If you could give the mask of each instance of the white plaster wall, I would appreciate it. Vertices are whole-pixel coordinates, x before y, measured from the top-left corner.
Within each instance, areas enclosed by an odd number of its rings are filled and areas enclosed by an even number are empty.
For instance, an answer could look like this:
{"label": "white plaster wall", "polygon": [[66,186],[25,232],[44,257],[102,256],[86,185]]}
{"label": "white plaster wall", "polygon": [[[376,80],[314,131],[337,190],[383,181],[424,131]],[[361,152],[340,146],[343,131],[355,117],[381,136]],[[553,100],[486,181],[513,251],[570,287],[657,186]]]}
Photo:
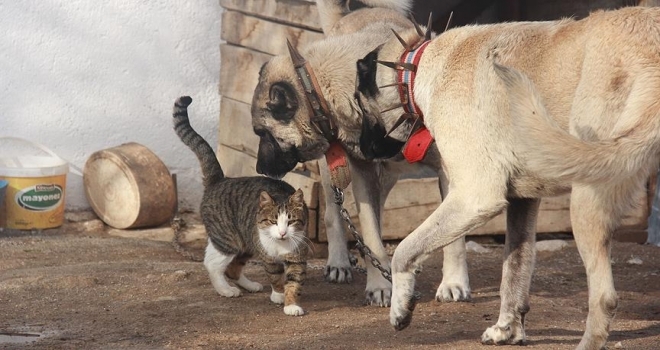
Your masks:
{"label": "white plaster wall", "polygon": [[[17,136],[42,143],[80,169],[93,152],[132,141],[140,143],[153,150],[178,177],[180,199],[183,207],[197,209],[202,192],[201,175],[196,157],[177,137],[172,129],[171,116],[173,102],[179,95],[191,95],[194,101],[189,109],[192,124],[215,149],[217,124],[220,105],[218,92],[220,28],[221,9],[218,0],[149,0],[141,1],[51,0],[47,1],[27,0],[0,1],[0,136]],[[89,208],[84,194],[81,176],[70,173],[67,180],[67,209]],[[0,155],[15,154],[40,154],[35,149],[0,140]]]}

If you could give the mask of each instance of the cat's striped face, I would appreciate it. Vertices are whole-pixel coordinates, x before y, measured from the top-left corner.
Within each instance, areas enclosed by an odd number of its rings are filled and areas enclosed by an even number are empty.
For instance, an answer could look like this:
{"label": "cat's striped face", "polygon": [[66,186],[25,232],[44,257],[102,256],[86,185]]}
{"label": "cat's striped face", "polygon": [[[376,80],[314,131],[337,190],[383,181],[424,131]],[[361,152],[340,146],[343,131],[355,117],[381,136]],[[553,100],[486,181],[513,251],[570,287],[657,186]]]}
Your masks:
{"label": "cat's striped face", "polygon": [[258,228],[262,245],[270,255],[275,256],[285,254],[292,253],[298,250],[300,245],[304,244],[307,216],[302,196],[302,191],[298,190],[284,203],[275,203],[271,197],[265,192],[262,192],[260,199],[260,208],[257,219],[258,221]]}

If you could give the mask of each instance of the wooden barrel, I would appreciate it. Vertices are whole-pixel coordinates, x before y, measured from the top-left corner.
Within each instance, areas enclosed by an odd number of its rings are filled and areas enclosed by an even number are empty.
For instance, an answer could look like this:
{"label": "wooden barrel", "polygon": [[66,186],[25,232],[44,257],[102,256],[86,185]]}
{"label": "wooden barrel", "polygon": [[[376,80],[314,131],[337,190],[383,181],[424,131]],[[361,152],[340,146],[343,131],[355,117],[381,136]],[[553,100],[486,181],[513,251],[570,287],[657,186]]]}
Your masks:
{"label": "wooden barrel", "polygon": [[144,146],[137,143],[127,143],[116,147],[98,151],[91,155],[85,165],[83,175],[85,194],[91,206],[100,219],[110,226],[121,229],[155,226],[161,225],[172,218],[176,205],[176,190],[171,176],[166,166],[154,153]]}

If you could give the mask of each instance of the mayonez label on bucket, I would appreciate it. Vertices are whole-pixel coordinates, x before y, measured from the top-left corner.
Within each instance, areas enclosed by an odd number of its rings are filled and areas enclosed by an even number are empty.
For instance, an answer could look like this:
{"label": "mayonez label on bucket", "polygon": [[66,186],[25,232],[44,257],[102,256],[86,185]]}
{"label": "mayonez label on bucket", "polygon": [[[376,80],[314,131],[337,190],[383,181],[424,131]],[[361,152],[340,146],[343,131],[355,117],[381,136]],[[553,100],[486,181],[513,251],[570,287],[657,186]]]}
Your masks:
{"label": "mayonez label on bucket", "polygon": [[16,194],[15,201],[21,207],[33,211],[47,211],[55,209],[62,200],[62,186],[51,184],[39,184],[23,189]]}

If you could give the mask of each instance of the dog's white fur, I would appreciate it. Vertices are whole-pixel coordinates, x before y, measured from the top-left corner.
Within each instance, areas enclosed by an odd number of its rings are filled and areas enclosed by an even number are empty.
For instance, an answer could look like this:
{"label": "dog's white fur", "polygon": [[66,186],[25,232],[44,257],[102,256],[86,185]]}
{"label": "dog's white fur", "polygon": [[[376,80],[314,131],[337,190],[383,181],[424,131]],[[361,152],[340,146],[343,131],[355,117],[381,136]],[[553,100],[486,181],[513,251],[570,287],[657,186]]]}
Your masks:
{"label": "dog's white fur", "polygon": [[[442,167],[449,181],[448,194],[440,207],[397,247],[392,261],[393,291],[390,321],[398,329],[406,327],[412,316],[415,272],[426,255],[464,236],[507,208],[507,234],[501,291],[501,307],[498,322],[483,333],[482,342],[520,343],[525,341],[524,317],[528,310],[529,289],[535,256],[534,233],[540,197],[563,193],[572,187],[571,220],[576,242],[587,271],[589,290],[589,315],[579,349],[598,349],[604,346],[617,303],[609,259],[611,235],[633,203],[652,170],[657,167],[660,148],[660,15],[660,9],[625,8],[617,11],[597,12],[580,21],[566,20],[553,22],[513,23],[456,28],[440,35],[430,43],[418,67],[415,96],[442,157]],[[396,61],[403,50],[395,38],[379,51],[379,60]],[[382,110],[398,101],[396,91],[382,90],[376,101]],[[378,69],[378,86],[395,82],[395,71]],[[402,111],[398,110],[381,115],[384,120],[394,120]],[[412,41],[416,34],[410,31],[401,35]]]}

